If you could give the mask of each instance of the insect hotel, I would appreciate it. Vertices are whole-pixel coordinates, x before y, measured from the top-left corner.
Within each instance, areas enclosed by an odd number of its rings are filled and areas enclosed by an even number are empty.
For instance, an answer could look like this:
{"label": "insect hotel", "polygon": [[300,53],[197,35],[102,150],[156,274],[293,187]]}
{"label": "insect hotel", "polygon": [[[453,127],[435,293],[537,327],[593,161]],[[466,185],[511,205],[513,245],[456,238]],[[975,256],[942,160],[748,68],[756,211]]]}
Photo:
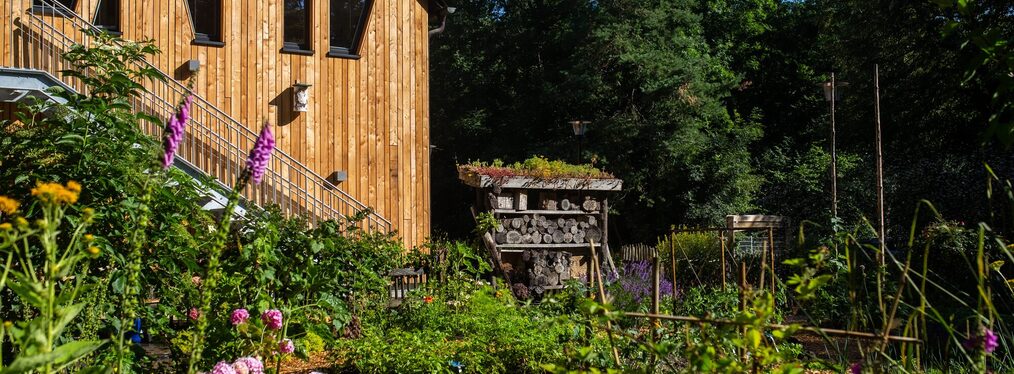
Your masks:
{"label": "insect hotel", "polygon": [[477,217],[490,213],[499,223],[495,229],[481,234],[496,271],[511,285],[516,296],[521,299],[538,298],[548,290],[562,289],[568,279],[582,279],[589,274],[591,248],[593,244],[599,258],[604,262],[602,269],[614,269],[608,246],[608,195],[622,189],[622,181],[611,177],[595,178],[546,178],[518,175],[499,175],[466,165],[459,167],[459,179],[476,190],[473,213]]}

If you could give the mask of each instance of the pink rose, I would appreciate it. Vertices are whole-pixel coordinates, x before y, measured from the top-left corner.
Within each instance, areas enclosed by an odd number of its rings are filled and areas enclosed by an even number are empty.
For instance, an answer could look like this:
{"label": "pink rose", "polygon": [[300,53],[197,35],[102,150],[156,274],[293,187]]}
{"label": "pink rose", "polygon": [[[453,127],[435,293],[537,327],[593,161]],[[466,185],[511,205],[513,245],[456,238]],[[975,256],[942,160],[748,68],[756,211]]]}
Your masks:
{"label": "pink rose", "polygon": [[188,313],[188,318],[194,321],[198,320],[201,314],[200,310],[196,308],[191,308]]}

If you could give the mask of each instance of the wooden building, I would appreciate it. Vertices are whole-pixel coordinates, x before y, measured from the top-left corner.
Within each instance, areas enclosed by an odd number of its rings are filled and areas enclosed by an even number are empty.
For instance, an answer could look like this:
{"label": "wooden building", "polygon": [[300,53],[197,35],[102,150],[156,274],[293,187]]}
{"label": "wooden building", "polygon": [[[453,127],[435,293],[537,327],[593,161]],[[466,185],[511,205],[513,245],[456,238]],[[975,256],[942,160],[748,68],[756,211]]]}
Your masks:
{"label": "wooden building", "polygon": [[[427,0],[4,0],[0,6],[0,21],[8,28],[0,43],[0,67],[14,74],[45,72],[59,78],[59,53],[71,44],[88,43],[89,37],[79,30],[95,27],[119,34],[123,40],[152,40],[162,52],[148,62],[170,78],[167,84],[145,84],[152,94],[136,104],[164,118],[183,95],[188,79],[194,79],[193,91],[198,97],[194,113],[196,125],[188,129],[187,148],[181,150],[185,162],[227,184],[236,163],[230,150],[248,149],[254,135],[265,120],[274,126],[278,151],[265,185],[246,195],[254,203],[281,205],[286,212],[307,214],[314,220],[352,214],[365,206],[373,209],[364,227],[397,232],[407,246],[418,245],[428,237],[430,231],[428,33],[431,6]],[[0,87],[0,117],[8,117],[13,103],[25,95],[15,87]]]}

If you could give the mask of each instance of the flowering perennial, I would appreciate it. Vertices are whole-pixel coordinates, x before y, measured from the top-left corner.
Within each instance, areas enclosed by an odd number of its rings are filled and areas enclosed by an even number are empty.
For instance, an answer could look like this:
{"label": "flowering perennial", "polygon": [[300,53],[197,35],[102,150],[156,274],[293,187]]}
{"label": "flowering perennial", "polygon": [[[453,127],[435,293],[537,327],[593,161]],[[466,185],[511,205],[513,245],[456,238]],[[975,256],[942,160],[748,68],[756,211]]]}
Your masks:
{"label": "flowering perennial", "polygon": [[188,318],[194,321],[198,320],[201,314],[200,310],[198,310],[195,306],[188,311]]}
{"label": "flowering perennial", "polygon": [[241,308],[233,311],[230,316],[230,322],[235,326],[246,323],[250,316],[249,313],[246,309]]}
{"label": "flowering perennial", "polygon": [[173,163],[174,156],[183,137],[188,120],[189,122],[191,105],[193,100],[191,95],[187,95],[174,116],[170,117],[169,121],[164,131],[164,151],[162,163],[163,169],[168,169]]}
{"label": "flowering perennial", "polygon": [[[652,292],[652,267],[649,261],[627,262],[622,269],[618,282],[622,290],[630,297],[630,301],[634,304],[638,304],[647,297],[651,296]],[[660,296],[672,296],[672,282],[664,278],[660,278],[659,287]]]}
{"label": "flowering perennial", "polygon": [[264,374],[264,368],[263,364],[260,359],[253,357],[244,357],[236,360],[232,365],[237,374]]}
{"label": "flowering perennial", "polygon": [[266,168],[271,158],[271,154],[274,148],[275,140],[270,125],[266,122],[249,155],[247,163],[247,169],[250,174],[254,184],[259,184],[262,178]]}
{"label": "flowering perennial", "polygon": [[210,374],[237,374],[237,372],[230,363],[223,361],[216,363]]}
{"label": "flowering perennial", "polygon": [[19,203],[15,200],[8,197],[0,195],[0,212],[10,215],[15,213],[19,207]]}
{"label": "flowering perennial", "polygon": [[36,197],[41,201],[53,204],[72,204],[77,202],[81,189],[81,185],[74,181],[68,181],[66,186],[53,182],[37,182],[36,187],[31,189],[31,194]]}
{"label": "flowering perennial", "polygon": [[268,329],[274,330],[278,330],[282,328],[283,322],[283,317],[281,311],[275,309],[271,309],[264,312],[261,317],[262,321]]}
{"label": "flowering perennial", "polygon": [[291,339],[283,339],[279,344],[279,352],[283,354],[288,354],[294,352],[295,347]]}
{"label": "flowering perennial", "polygon": [[992,353],[999,346],[998,337],[991,329],[984,328],[981,335],[975,335],[968,338],[964,344],[967,349],[981,349],[987,353]]}

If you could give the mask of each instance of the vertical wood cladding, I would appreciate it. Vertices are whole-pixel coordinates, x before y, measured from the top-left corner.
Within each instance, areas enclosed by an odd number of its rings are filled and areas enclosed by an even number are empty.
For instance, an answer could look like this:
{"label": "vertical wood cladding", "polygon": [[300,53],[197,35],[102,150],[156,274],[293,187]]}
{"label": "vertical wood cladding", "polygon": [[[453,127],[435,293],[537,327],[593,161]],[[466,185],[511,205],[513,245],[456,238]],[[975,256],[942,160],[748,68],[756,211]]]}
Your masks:
{"label": "vertical wood cladding", "polygon": [[[200,61],[201,69],[194,77],[194,91],[255,132],[264,120],[275,124],[277,146],[325,178],[334,171],[347,170],[348,180],[337,186],[387,218],[408,247],[420,244],[429,236],[429,74],[426,0],[374,0],[359,46],[359,59],[329,57],[329,0],[312,0],[310,32],[313,55],[282,53],[284,0],[222,0],[222,46],[193,45],[194,35],[186,0],[120,0],[122,38],[133,40],[153,39],[162,52],[151,61],[170,76],[182,80],[183,65],[193,58]],[[0,9],[5,26],[17,21],[31,7],[31,0],[6,0]],[[293,112],[291,87],[297,82],[311,84],[309,112]],[[15,66],[11,34],[0,40],[0,66]],[[78,0],[75,11],[92,21],[100,0]]]}

